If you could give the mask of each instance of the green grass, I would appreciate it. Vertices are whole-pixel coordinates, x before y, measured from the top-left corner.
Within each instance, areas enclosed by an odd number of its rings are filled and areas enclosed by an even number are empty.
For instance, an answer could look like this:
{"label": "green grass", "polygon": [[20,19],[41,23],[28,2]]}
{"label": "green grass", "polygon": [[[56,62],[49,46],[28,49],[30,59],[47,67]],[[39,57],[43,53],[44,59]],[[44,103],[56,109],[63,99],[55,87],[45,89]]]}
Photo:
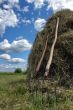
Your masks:
{"label": "green grass", "polygon": [[[11,74],[0,74],[0,110],[73,110],[73,91],[72,89],[67,90],[64,88],[59,88],[59,86],[56,94],[56,98],[55,95],[52,91],[46,94],[45,93],[42,97],[42,93],[38,91],[37,94],[33,93],[34,92],[29,93],[27,85],[25,79],[26,81],[26,75],[20,74],[15,74],[9,73]],[[61,93],[58,91],[62,91]],[[50,87],[49,89],[51,89]]]}

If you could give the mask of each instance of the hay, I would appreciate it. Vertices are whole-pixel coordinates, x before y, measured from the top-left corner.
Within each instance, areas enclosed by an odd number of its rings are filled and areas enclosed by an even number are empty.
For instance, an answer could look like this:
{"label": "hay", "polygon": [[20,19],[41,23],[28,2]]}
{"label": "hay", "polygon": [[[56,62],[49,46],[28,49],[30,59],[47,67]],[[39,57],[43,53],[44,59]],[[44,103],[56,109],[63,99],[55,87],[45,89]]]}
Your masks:
{"label": "hay", "polygon": [[46,40],[47,39],[47,35],[49,34],[48,41],[48,46],[46,51],[45,56],[41,65],[38,76],[43,76],[45,71],[45,69],[50,53],[51,46],[53,42],[55,33],[56,19],[58,16],[60,19],[58,34],[58,39],[55,47],[53,59],[50,70],[49,75],[49,77],[57,78],[60,79],[60,82],[64,81],[62,80],[66,80],[65,83],[68,80],[73,78],[73,12],[69,10],[63,10],[59,12],[54,15],[48,20],[44,29],[42,32],[38,33],[33,45],[33,47],[29,56],[28,64],[28,68],[30,72],[32,75],[33,76],[34,76],[37,65],[40,59],[44,49]]}

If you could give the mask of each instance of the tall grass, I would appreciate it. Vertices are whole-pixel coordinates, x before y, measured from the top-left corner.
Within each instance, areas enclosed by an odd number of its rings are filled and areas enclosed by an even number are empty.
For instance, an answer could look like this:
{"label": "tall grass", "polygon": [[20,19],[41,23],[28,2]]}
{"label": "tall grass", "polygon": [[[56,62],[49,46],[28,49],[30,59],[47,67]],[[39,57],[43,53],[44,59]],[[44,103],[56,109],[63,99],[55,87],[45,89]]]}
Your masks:
{"label": "tall grass", "polygon": [[[51,89],[53,88],[50,86],[49,87],[49,91],[42,93],[42,91],[40,89],[41,86],[44,87],[40,84],[38,89],[33,89],[34,88],[35,84],[33,84],[33,87],[31,86],[31,90],[30,92],[28,86],[27,88],[26,75],[14,74],[15,75],[11,74],[7,75],[9,74],[4,75],[4,74],[2,75],[1,73],[0,78],[0,110],[73,110],[73,90],[71,89],[66,89],[61,87],[57,87],[56,89],[56,93],[55,94],[55,89]],[[36,90],[37,90],[37,94],[36,91]]]}

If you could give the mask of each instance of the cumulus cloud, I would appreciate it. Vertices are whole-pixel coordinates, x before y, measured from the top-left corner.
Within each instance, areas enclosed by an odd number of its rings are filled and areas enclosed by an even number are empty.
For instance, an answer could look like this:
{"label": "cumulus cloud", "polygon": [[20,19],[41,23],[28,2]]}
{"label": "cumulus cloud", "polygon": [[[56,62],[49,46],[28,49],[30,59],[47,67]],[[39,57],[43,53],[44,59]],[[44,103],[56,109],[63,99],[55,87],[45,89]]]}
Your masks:
{"label": "cumulus cloud", "polygon": [[0,50],[3,51],[7,51],[11,48],[11,44],[9,43],[7,39],[3,39],[5,40],[2,42],[0,42]]}
{"label": "cumulus cloud", "polygon": [[21,63],[25,61],[24,59],[20,58],[13,58],[12,57],[11,62],[16,63]]}
{"label": "cumulus cloud", "polygon": [[11,9],[7,10],[3,9],[0,9],[0,34],[3,34],[5,31],[6,27],[15,27],[17,25],[18,21],[17,17],[13,10]]}
{"label": "cumulus cloud", "polygon": [[10,58],[12,57],[8,54],[2,54],[0,55],[0,59],[2,59],[8,61],[12,63],[21,63],[25,62],[25,60],[21,58]]}
{"label": "cumulus cloud", "polygon": [[69,9],[73,11],[73,0],[45,0],[47,1],[49,5],[48,4],[48,9],[51,8],[52,8],[54,12],[58,11],[62,9]]}
{"label": "cumulus cloud", "polygon": [[46,0],[35,0],[34,2],[35,8],[42,8],[40,7],[44,6],[44,1]]}
{"label": "cumulus cloud", "polygon": [[30,50],[32,46],[31,42],[30,44],[28,40],[24,39],[16,40],[11,43],[9,43],[7,39],[3,39],[5,40],[2,42],[0,42],[0,51],[11,52],[15,53],[20,52],[22,52],[26,50]]}
{"label": "cumulus cloud", "polygon": [[73,0],[25,0],[29,3],[33,3],[36,9],[37,8],[42,8],[42,6],[46,5],[44,4],[48,5],[48,8],[46,9],[52,8],[54,12],[58,11],[62,9],[69,9],[73,11]]}
{"label": "cumulus cloud", "polygon": [[1,54],[0,57],[0,59],[8,60],[8,62],[11,58],[11,56],[7,54]]}
{"label": "cumulus cloud", "polygon": [[14,7],[18,8],[19,6],[19,0],[0,0],[0,4],[4,7],[2,8],[1,6],[0,11],[0,35],[2,35],[5,31],[6,27],[13,27],[17,26],[18,22],[19,21],[15,12],[13,9]]}
{"label": "cumulus cloud", "polygon": [[34,3],[35,8],[41,8],[44,4],[45,0],[25,0],[29,3]]}
{"label": "cumulus cloud", "polygon": [[41,18],[39,18],[35,21],[34,25],[36,30],[39,31],[43,30],[44,26],[45,26],[46,20]]}
{"label": "cumulus cloud", "polygon": [[21,52],[25,50],[30,50],[32,46],[32,44],[27,41],[29,40],[23,39],[15,41],[14,40],[11,44],[11,46],[10,50],[12,50],[14,52]]}

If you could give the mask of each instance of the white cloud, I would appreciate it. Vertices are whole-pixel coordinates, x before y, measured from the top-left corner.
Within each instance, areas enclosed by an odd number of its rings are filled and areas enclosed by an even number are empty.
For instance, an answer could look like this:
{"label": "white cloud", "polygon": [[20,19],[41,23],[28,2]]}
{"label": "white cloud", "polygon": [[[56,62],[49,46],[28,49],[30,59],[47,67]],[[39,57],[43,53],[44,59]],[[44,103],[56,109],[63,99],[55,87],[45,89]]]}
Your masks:
{"label": "white cloud", "polygon": [[58,11],[62,9],[69,9],[73,11],[73,0],[45,0],[47,1],[49,5],[48,4],[48,9],[51,8],[52,8],[54,12]]}
{"label": "white cloud", "polygon": [[25,60],[21,58],[10,58],[12,57],[8,54],[1,54],[0,57],[0,59],[2,59],[12,63],[21,63],[25,62]]}
{"label": "white cloud", "polygon": [[31,24],[31,20],[27,19],[22,19],[22,23],[27,24],[25,25],[30,24]]}
{"label": "white cloud", "polygon": [[29,3],[33,3],[35,1],[33,0],[25,0]]}
{"label": "white cloud", "polygon": [[46,0],[35,0],[34,2],[35,8],[42,8],[40,7],[44,6],[44,1]]}
{"label": "white cloud", "polygon": [[11,58],[11,56],[7,54],[1,54],[0,57],[0,59],[8,60],[8,62]]}
{"label": "white cloud", "polygon": [[31,42],[30,44],[26,39],[20,39],[22,40],[13,41],[11,44],[11,50],[14,52],[21,52],[26,50],[30,50],[32,46]]}
{"label": "white cloud", "polygon": [[22,11],[25,12],[29,12],[29,6],[25,6]]}
{"label": "white cloud", "polygon": [[45,3],[44,4],[45,0],[25,0],[29,3],[34,3],[35,8],[41,8]]}
{"label": "white cloud", "polygon": [[31,42],[30,44],[28,40],[24,39],[16,40],[11,43],[10,44],[6,38],[3,42],[0,42],[0,51],[11,52],[15,53],[18,52],[22,52],[26,50],[30,50],[32,46]]}
{"label": "white cloud", "polygon": [[[12,9],[14,7],[18,8],[19,6],[19,0],[0,0],[0,4],[3,4],[3,8],[6,9],[10,9],[8,8]],[[7,3],[8,4],[5,3],[6,1]]]}
{"label": "white cloud", "polygon": [[1,35],[6,31],[4,30],[8,27],[13,27],[17,26],[18,22],[19,21],[15,12],[13,8],[16,7],[17,9],[20,8],[19,4],[19,0],[0,0],[0,4],[2,4],[3,8],[0,8],[0,35]]}
{"label": "white cloud", "polygon": [[20,58],[13,58],[12,57],[11,62],[16,63],[21,63],[25,61],[24,59]]}
{"label": "white cloud", "polygon": [[3,7],[5,9],[10,9],[11,8],[10,5],[6,4],[4,4]]}
{"label": "white cloud", "polygon": [[18,36],[20,37],[16,37],[16,40],[20,40],[23,39],[23,36]]}
{"label": "white cloud", "polygon": [[17,25],[18,21],[17,17],[13,10],[11,9],[7,10],[3,9],[0,9],[0,34],[3,34],[5,31],[6,27],[15,27]]}
{"label": "white cloud", "polygon": [[3,72],[14,72],[16,68],[21,68],[22,70],[26,70],[27,68],[27,63],[25,62],[23,63],[17,63],[5,64],[0,64],[0,71]]}
{"label": "white cloud", "polygon": [[43,30],[44,26],[45,26],[46,20],[44,19],[39,18],[35,21],[34,25],[36,30],[39,31]]}
{"label": "white cloud", "polygon": [[8,2],[12,4],[17,3],[18,5],[19,1],[20,0],[8,0]]}
{"label": "white cloud", "polygon": [[0,42],[0,50],[3,51],[7,51],[11,48],[11,44],[9,43],[7,39],[3,39],[5,40],[2,42]]}
{"label": "white cloud", "polygon": [[17,3],[18,5],[19,1],[20,0],[0,0],[1,5],[4,1],[5,1],[12,4]]}
{"label": "white cloud", "polygon": [[69,9],[73,11],[73,0],[25,0],[29,3],[34,3],[35,8],[42,8],[42,6],[46,5],[44,4],[48,5],[48,8],[46,9],[52,8],[54,12],[58,11],[62,9]]}
{"label": "white cloud", "polygon": [[9,5],[12,7],[17,7],[19,3],[19,0],[8,0]]}

